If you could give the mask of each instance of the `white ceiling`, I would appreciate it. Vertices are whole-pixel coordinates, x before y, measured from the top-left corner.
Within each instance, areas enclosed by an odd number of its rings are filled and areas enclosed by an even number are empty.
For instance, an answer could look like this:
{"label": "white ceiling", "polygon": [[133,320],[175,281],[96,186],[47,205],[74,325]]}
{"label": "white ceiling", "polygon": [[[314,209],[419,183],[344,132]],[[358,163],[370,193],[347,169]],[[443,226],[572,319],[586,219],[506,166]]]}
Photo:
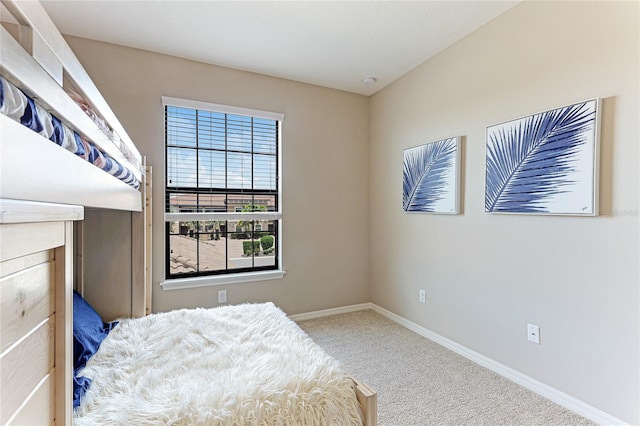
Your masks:
{"label": "white ceiling", "polygon": [[[371,95],[436,54],[515,5],[518,1],[210,1],[187,1],[43,0],[42,4],[62,33],[166,54],[184,58],[367,95]],[[368,87],[361,83],[364,77],[375,77],[376,83]]]}

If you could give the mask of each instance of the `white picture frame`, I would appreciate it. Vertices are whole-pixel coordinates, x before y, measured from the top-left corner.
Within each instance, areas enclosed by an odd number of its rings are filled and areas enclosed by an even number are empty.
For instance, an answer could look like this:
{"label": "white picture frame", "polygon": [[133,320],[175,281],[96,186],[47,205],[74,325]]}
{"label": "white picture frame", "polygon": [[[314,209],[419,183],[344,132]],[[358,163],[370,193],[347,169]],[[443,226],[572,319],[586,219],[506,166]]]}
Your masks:
{"label": "white picture frame", "polygon": [[414,212],[444,214],[460,214],[460,172],[461,136],[456,136],[405,149],[403,156],[403,211],[410,213]]}
{"label": "white picture frame", "polygon": [[497,213],[598,216],[599,142],[600,99],[592,99],[487,127],[486,150],[485,212]]}

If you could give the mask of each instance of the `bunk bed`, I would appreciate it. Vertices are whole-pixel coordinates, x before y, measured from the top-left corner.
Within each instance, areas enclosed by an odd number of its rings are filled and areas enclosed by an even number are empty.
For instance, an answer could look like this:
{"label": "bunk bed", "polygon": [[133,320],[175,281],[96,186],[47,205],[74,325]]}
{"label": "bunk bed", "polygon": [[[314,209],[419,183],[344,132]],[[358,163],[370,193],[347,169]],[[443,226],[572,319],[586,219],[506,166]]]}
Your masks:
{"label": "bunk bed", "polygon": [[86,260],[101,257],[99,245],[89,239],[114,232],[113,224],[87,227],[85,220],[105,212],[118,212],[128,218],[126,245],[130,257],[128,279],[122,285],[128,289],[126,316],[140,317],[150,312],[151,293],[150,268],[150,170],[128,135],[39,2],[2,0],[0,7],[0,223],[0,368],[2,385],[0,389],[0,424],[71,424],[73,413],[72,393],[73,389],[73,289],[108,287],[112,285],[109,275],[92,282],[85,281]]}
{"label": "bunk bed", "polygon": [[[0,283],[2,287],[0,323],[0,371],[2,382],[0,393],[0,424],[71,424],[73,420],[73,315],[74,287],[82,296],[93,291],[94,300],[105,299],[120,306],[108,314],[110,320],[116,317],[131,317],[142,322],[151,311],[150,243],[151,211],[151,171],[111,109],[38,1],[1,0],[0,62]],[[106,261],[101,244],[122,244],[112,248],[129,256],[125,291],[113,291],[114,281],[110,274],[94,273],[91,258],[106,263],[107,270],[115,269]],[[365,385],[354,381],[353,387],[361,410],[359,414],[366,425],[376,425],[376,394]],[[114,232],[126,233],[126,242],[114,237]],[[117,294],[127,293],[119,303]],[[124,232],[121,217],[127,218]]]}

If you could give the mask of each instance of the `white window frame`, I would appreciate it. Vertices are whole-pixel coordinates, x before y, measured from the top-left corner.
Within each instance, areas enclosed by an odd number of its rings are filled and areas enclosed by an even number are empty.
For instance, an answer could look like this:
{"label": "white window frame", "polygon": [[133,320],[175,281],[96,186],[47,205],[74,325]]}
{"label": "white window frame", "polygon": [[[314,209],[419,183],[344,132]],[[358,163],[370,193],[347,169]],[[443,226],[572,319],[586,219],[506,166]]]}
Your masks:
{"label": "white window frame", "polygon": [[[282,124],[284,120],[284,114],[266,111],[185,99],[162,96],[163,107],[170,106],[189,108],[199,110],[204,110],[222,113],[248,116],[279,121],[281,127],[278,133],[278,159],[277,182],[278,200],[276,212],[246,212],[242,213],[232,212],[164,213],[164,222],[177,221],[265,220],[273,220],[278,221],[276,242],[278,253],[278,261],[277,270],[255,271],[196,277],[166,279],[160,283],[163,290],[173,290],[240,283],[268,280],[281,279],[286,273],[282,265],[283,256],[282,243],[282,163],[281,159],[282,153]],[[168,248],[163,246],[163,256]]]}

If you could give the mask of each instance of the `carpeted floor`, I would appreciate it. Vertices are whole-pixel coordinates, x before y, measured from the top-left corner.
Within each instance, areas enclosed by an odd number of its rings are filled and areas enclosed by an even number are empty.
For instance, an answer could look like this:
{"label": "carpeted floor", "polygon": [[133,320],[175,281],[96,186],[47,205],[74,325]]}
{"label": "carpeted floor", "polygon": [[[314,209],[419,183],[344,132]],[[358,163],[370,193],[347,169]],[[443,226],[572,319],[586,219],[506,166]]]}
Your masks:
{"label": "carpeted floor", "polygon": [[445,425],[593,425],[590,421],[498,375],[372,311],[368,310],[304,321],[298,323],[313,339],[331,355],[342,362],[348,371],[378,392],[378,417],[380,426]]}

